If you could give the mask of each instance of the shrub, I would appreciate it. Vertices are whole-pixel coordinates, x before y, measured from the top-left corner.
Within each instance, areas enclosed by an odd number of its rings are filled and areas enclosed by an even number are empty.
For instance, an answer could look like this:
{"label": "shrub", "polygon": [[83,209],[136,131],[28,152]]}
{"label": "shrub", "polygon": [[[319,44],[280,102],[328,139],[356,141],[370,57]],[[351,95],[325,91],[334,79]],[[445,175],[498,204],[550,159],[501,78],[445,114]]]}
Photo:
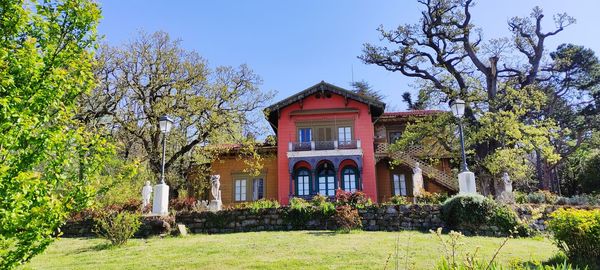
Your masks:
{"label": "shrub", "polygon": [[518,230],[519,235],[527,235],[530,233],[527,227],[521,223],[516,213],[506,205],[498,203],[491,199],[480,195],[457,195],[444,202],[442,208],[441,216],[445,223],[451,228],[463,228],[476,231],[482,226],[496,226],[504,233],[511,233],[514,229]]}
{"label": "shrub", "polygon": [[450,196],[446,193],[431,193],[426,191],[422,191],[422,193],[418,196],[416,198],[417,203],[424,204],[440,204],[447,200]]}
{"label": "shrub", "polygon": [[290,223],[293,228],[302,228],[313,216],[313,206],[305,200],[301,198],[294,197],[290,199],[289,207],[285,216],[286,221]]}
{"label": "shrub", "polygon": [[408,200],[403,196],[395,195],[390,198],[389,203],[393,205],[405,205],[409,204]]}
{"label": "shrub", "polygon": [[557,202],[558,196],[546,190],[540,190],[529,194],[527,194],[526,199],[528,203],[542,204],[544,203],[549,204],[553,204]]}
{"label": "shrub", "polygon": [[327,197],[320,195],[316,195],[312,198],[311,203],[316,209],[315,210],[319,212],[325,217],[330,216],[334,213],[335,209],[335,204],[327,200]]}
{"label": "shrub", "polygon": [[256,213],[260,211],[262,209],[268,209],[279,208],[280,206],[279,202],[275,200],[263,199],[262,199],[255,201],[251,202],[246,205],[247,208],[251,209],[252,212]]}
{"label": "shrub", "polygon": [[600,210],[560,209],[551,214],[552,219],[548,220],[548,229],[552,232],[558,247],[564,251],[570,259],[577,261],[589,261],[591,258],[595,264],[600,264]]}
{"label": "shrub", "polygon": [[110,241],[112,246],[119,246],[125,244],[137,231],[141,225],[140,216],[139,214],[125,211],[119,212],[112,212],[108,211],[100,213],[99,217],[95,218],[96,226],[96,233],[101,237]]}
{"label": "shrub", "polygon": [[337,190],[335,200],[337,205],[348,205],[356,209],[362,209],[373,204],[364,192],[358,191],[353,193],[347,192],[341,190]]}
{"label": "shrub", "polygon": [[339,230],[343,232],[349,232],[354,229],[359,229],[363,226],[359,215],[357,210],[348,205],[340,205],[335,208],[335,213],[333,218]]}
{"label": "shrub", "polygon": [[185,211],[189,212],[194,211],[197,207],[197,203],[198,205],[197,199],[193,197],[187,197],[183,198],[177,198],[170,200],[169,204],[171,209],[177,211]]}

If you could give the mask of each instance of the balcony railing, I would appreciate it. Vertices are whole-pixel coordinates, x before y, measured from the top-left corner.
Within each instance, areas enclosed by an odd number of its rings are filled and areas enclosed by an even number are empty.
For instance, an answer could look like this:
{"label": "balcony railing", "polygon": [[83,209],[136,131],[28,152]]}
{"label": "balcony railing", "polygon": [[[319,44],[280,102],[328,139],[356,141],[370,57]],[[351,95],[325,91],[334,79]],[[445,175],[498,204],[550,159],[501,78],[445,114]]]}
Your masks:
{"label": "balcony railing", "polygon": [[336,141],[321,141],[299,142],[289,142],[288,151],[292,152],[301,151],[311,151],[326,150],[349,149],[361,149],[361,144],[360,140],[350,140],[340,141],[334,140]]}

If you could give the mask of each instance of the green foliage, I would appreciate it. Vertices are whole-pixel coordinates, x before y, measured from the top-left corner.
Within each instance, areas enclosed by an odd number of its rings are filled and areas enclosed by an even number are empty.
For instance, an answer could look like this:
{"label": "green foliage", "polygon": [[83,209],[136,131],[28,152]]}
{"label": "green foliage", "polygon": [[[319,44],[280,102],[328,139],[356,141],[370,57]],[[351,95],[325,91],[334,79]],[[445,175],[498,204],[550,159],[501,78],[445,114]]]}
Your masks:
{"label": "green foliage", "polygon": [[570,259],[577,261],[594,263],[600,265],[600,210],[560,209],[552,213],[551,218],[548,222],[548,228],[552,233],[558,247],[564,251]]}
{"label": "green foliage", "polygon": [[298,197],[294,197],[290,199],[289,206],[288,210],[285,216],[286,221],[290,223],[294,228],[300,228],[306,224],[306,222],[310,220],[313,216],[313,207],[310,203],[303,199]]}
{"label": "green foliage", "polygon": [[105,160],[95,176],[91,179],[90,184],[96,191],[93,207],[103,208],[110,205],[126,203],[133,199],[140,200],[140,192],[146,181],[154,177],[145,164],[138,161],[128,161],[121,158],[114,154],[105,156]]}
{"label": "green foliage", "polygon": [[389,199],[389,203],[393,205],[405,205],[410,204],[406,198],[405,196],[396,195],[394,196],[393,196]]}
{"label": "green foliage", "polygon": [[458,195],[449,199],[443,203],[441,216],[444,221],[450,228],[459,229],[463,228],[475,231],[482,226],[496,226],[504,233],[509,234],[516,230],[519,235],[527,235],[530,233],[527,227],[523,225],[514,211],[504,204],[500,204],[489,198],[479,195]]}
{"label": "green foliage", "polygon": [[317,194],[311,199],[311,203],[316,209],[318,211],[324,215],[325,216],[330,216],[334,213],[336,208],[334,203],[330,202],[327,197],[323,196],[324,195]]}
{"label": "green foliage", "polygon": [[0,17],[2,21],[0,29],[0,140],[0,221],[0,268],[7,269],[27,261],[44,250],[52,241],[56,230],[70,213],[86,206],[93,192],[87,184],[90,175],[95,172],[103,154],[110,151],[103,140],[96,135],[86,132],[74,118],[78,96],[94,87],[95,82],[92,71],[93,53],[96,35],[95,30],[101,14],[96,2],[85,0],[65,0],[35,1],[0,1]]}
{"label": "green foliage", "polygon": [[362,222],[357,209],[353,208],[348,205],[340,205],[335,208],[335,213],[336,214],[332,215],[338,229],[342,232],[348,233],[352,230],[359,229],[362,227]]}
{"label": "green foliage", "polygon": [[563,179],[562,188],[566,194],[591,193],[600,193],[600,148],[596,149],[580,149],[566,159],[565,166],[561,168],[560,173]]}
{"label": "green foliage", "polygon": [[109,241],[114,246],[120,246],[126,243],[129,239],[133,237],[141,225],[140,216],[139,214],[126,211],[121,211],[119,212],[113,211],[102,212],[95,220],[96,224],[96,233],[101,237]]}
{"label": "green foliage", "polygon": [[450,197],[447,193],[441,192],[433,192],[422,191],[420,195],[416,197],[416,199],[417,203],[424,204],[440,204],[444,202]]}
{"label": "green foliage", "polygon": [[251,209],[252,212],[256,213],[263,209],[272,209],[279,208],[280,206],[279,202],[277,200],[261,199],[260,200],[254,201],[246,205],[247,208]]}

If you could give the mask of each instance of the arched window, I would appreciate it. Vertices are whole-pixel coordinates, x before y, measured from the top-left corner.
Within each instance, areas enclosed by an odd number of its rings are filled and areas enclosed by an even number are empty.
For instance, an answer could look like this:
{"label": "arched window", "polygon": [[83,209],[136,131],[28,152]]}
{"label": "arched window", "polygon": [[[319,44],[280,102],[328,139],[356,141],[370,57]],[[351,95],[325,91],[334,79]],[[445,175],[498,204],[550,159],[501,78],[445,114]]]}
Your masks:
{"label": "arched window", "polygon": [[332,165],[328,161],[319,166],[317,173],[318,177],[318,193],[327,196],[334,196],[336,187],[335,172]]}
{"label": "arched window", "polygon": [[305,168],[300,168],[296,173],[296,195],[299,196],[306,196],[310,195],[310,172]]}
{"label": "arched window", "polygon": [[355,192],[358,190],[359,184],[359,177],[358,170],[353,166],[346,166],[342,171],[342,188],[344,191],[351,192]]}

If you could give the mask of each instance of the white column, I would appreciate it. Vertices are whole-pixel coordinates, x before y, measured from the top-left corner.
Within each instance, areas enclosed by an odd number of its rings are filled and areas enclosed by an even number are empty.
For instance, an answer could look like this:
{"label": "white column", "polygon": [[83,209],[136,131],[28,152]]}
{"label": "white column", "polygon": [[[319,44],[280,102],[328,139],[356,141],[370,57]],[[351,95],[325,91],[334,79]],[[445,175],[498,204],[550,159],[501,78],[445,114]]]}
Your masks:
{"label": "white column", "polygon": [[458,174],[459,188],[459,194],[476,194],[476,188],[475,175],[474,173],[469,171],[465,171]]}
{"label": "white column", "polygon": [[154,186],[153,210],[153,214],[162,215],[167,215],[168,213],[169,191],[169,187],[168,185],[163,183]]}

